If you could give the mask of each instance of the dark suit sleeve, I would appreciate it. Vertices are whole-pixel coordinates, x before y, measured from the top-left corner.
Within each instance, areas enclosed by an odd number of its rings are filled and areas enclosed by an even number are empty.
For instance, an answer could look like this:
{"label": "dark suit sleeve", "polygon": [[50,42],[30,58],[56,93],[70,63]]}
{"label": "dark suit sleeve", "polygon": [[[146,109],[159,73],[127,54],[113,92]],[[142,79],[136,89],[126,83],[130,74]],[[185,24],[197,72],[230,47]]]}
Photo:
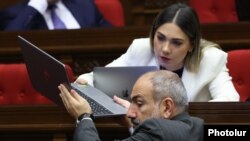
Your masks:
{"label": "dark suit sleeve", "polygon": [[110,25],[112,24],[106,20],[98,9],[97,7],[95,8],[96,14],[96,20],[98,24],[98,26],[103,27],[110,27],[114,25]]}
{"label": "dark suit sleeve", "polygon": [[167,139],[165,137],[164,139],[164,134],[162,129],[161,126],[158,121],[153,119],[154,120],[148,120],[144,122],[134,131],[133,135],[126,139],[122,140],[123,141],[162,141]]}
{"label": "dark suit sleeve", "polygon": [[95,17],[96,26],[99,27],[110,27],[112,26],[110,22],[105,19],[101,12],[98,8],[96,4],[95,4],[93,0],[91,0],[89,1],[90,5],[92,2],[92,6],[88,6],[91,7],[92,7],[93,11],[93,14],[95,14],[94,18]]}
{"label": "dark suit sleeve", "polygon": [[48,28],[45,21],[43,17],[37,10],[32,7],[27,5],[27,3],[21,3],[4,10],[3,9],[0,13],[1,26],[0,26],[2,30],[23,30],[42,29],[48,29]]}
{"label": "dark suit sleeve", "polygon": [[203,141],[203,121],[197,118],[184,117],[187,119],[181,120],[177,120],[157,119],[151,119],[144,121],[136,130],[135,128],[134,134],[130,137],[122,141],[178,141]]}
{"label": "dark suit sleeve", "polygon": [[[203,141],[203,120],[202,120],[198,118],[183,116],[185,118],[175,120],[159,119],[151,119],[144,121],[141,125],[137,127],[132,135],[126,139],[120,140],[123,141],[178,141]],[[84,120],[79,123],[79,124],[76,129],[74,136],[73,141],[100,141],[100,139],[98,135],[98,133],[92,120]],[[117,141],[119,140],[114,140]]]}
{"label": "dark suit sleeve", "polygon": [[[146,122],[139,127],[132,136],[126,139],[122,140],[123,141],[146,141],[163,140],[162,131],[158,127],[160,126],[155,124],[159,124],[153,121],[150,121]],[[99,136],[93,121],[87,119],[82,121],[78,124],[73,137],[73,141],[100,141],[100,140]],[[117,141],[119,140],[114,140]]]}
{"label": "dark suit sleeve", "polygon": [[93,121],[88,119],[84,119],[86,120],[83,120],[78,124],[76,129],[74,133],[73,140],[74,141],[100,141],[100,140],[97,130]]}
{"label": "dark suit sleeve", "polygon": [[83,28],[98,27],[112,27],[112,25],[106,20],[98,9],[93,0],[62,0],[66,7],[70,10],[72,14],[80,25],[82,29]]}

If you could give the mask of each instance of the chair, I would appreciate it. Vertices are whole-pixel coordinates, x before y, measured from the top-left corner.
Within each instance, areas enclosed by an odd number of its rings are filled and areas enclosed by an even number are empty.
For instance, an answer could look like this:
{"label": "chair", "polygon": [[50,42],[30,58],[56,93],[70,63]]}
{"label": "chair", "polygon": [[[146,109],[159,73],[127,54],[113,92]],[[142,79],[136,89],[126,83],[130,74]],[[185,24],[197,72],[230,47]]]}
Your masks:
{"label": "chair", "polygon": [[250,101],[250,50],[244,49],[240,49],[242,50],[234,50],[228,51],[228,61],[227,66],[229,70],[229,74],[232,76],[232,80],[235,87],[240,96],[240,101]]}
{"label": "chair", "polygon": [[210,23],[227,22],[238,22],[238,17],[236,7],[235,0],[190,0],[189,3],[189,4],[197,13],[201,24],[202,23]]}
{"label": "chair", "polygon": [[125,21],[124,10],[122,5],[120,1],[121,0],[95,0],[95,3],[100,11],[103,15],[105,19],[106,19],[113,25],[118,27],[123,26],[125,25]]}
{"label": "chair", "polygon": [[[25,64],[0,64],[0,105],[28,105],[33,104],[31,105],[38,104],[53,104],[50,100],[43,96],[32,87],[27,71]],[[74,77],[73,73],[71,69],[67,64],[66,66],[68,75],[70,80],[73,81]]]}

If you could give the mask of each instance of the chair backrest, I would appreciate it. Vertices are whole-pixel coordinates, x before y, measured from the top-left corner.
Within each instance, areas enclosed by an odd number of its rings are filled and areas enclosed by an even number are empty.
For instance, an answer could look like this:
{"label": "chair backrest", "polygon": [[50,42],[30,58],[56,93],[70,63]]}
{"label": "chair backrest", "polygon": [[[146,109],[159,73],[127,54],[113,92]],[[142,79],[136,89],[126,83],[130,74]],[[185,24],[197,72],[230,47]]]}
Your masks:
{"label": "chair backrest", "polygon": [[120,27],[118,26],[123,26],[125,25],[125,21],[124,10],[122,5],[120,1],[121,0],[95,0],[95,3],[100,11],[103,15],[105,19],[107,19],[112,25],[116,26]]}
{"label": "chair backrest", "polygon": [[245,50],[241,49],[243,50],[232,50],[228,52],[228,61],[227,66],[229,70],[229,73],[232,78],[233,83],[236,89],[240,96],[240,101],[249,101],[250,99],[250,50]]}
{"label": "chair backrest", "polygon": [[237,14],[235,0],[190,0],[189,2],[190,6],[194,8],[198,15],[199,19],[201,23],[209,23],[228,22],[238,22],[238,16]]}
{"label": "chair backrest", "polygon": [[[39,104],[53,104],[50,100],[43,96],[32,87],[27,70],[25,64],[0,64],[0,105],[17,105],[24,104],[22,105]],[[70,67],[67,64],[67,71],[71,81],[73,81],[74,77],[73,73]]]}

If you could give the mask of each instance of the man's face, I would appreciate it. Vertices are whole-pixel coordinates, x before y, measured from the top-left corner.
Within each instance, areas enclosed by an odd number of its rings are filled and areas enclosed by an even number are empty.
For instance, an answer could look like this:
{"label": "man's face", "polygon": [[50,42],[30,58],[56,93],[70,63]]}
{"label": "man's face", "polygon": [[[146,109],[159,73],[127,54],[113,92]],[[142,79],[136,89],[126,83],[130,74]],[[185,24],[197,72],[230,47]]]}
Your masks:
{"label": "man's face", "polygon": [[147,119],[155,117],[160,117],[159,106],[159,105],[154,102],[153,97],[153,88],[151,83],[148,78],[142,77],[144,78],[140,78],[135,84],[132,91],[131,96],[131,103],[127,113],[128,118],[131,118],[131,120],[133,124],[134,127],[138,126],[141,123]]}

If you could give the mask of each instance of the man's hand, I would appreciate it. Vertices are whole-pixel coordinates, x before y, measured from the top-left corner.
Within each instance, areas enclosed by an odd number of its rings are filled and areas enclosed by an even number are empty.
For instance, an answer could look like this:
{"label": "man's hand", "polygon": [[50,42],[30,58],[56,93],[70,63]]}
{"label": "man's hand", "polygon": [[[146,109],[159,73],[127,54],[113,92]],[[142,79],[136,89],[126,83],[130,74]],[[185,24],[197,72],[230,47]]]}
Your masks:
{"label": "man's hand", "polygon": [[90,107],[89,103],[74,90],[73,89],[69,92],[67,88],[62,84],[61,83],[58,87],[61,92],[60,95],[64,104],[65,108],[67,109],[68,113],[76,119],[82,114],[85,113],[92,113],[91,107]]}
{"label": "man's hand", "polygon": [[121,98],[120,98],[116,96],[114,96],[113,99],[115,102],[124,107],[127,109],[129,108],[130,104],[130,102]]}
{"label": "man's hand", "polygon": [[[124,107],[127,109],[129,109],[130,103],[129,101],[123,99],[116,96],[114,96],[113,99],[115,102]],[[129,118],[127,116],[124,118],[117,118],[117,120],[120,124],[128,127],[128,128],[132,127],[132,124]]]}

